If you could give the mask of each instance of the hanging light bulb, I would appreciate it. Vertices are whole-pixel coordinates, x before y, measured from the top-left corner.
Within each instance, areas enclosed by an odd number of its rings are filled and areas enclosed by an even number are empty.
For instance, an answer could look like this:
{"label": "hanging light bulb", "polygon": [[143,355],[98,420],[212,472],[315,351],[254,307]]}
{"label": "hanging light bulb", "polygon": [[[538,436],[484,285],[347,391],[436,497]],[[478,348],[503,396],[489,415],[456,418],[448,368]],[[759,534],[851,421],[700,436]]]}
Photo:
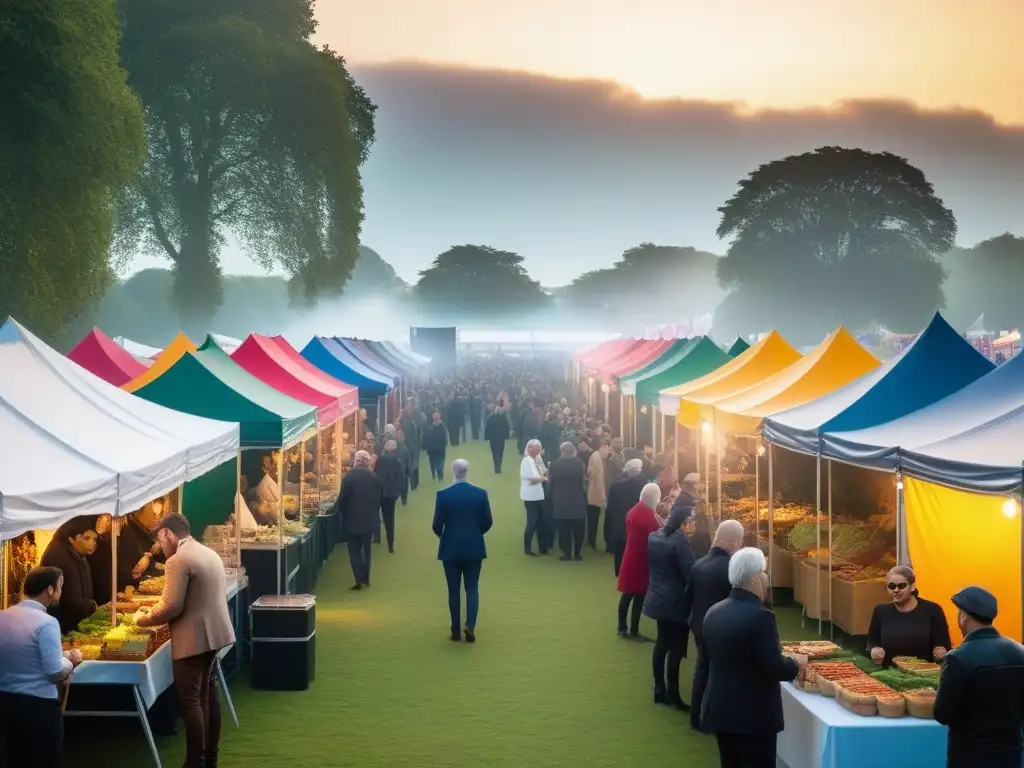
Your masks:
{"label": "hanging light bulb", "polygon": [[757,450],[757,454],[759,457],[763,457],[766,453],[766,448],[763,444],[759,444]]}
{"label": "hanging light bulb", "polygon": [[643,415],[647,415],[648,411],[648,409],[646,405],[642,405],[640,409],[641,414]]}
{"label": "hanging light bulb", "polygon": [[610,392],[610,386],[606,383],[602,383],[601,388],[602,392],[606,394]]}
{"label": "hanging light bulb", "polygon": [[1019,511],[1019,506],[1017,500],[1011,497],[1005,500],[1002,506],[1002,511],[1004,516],[1011,519],[1017,515]]}
{"label": "hanging light bulb", "polygon": [[710,434],[712,430],[712,425],[710,421],[705,420],[702,424],[702,429],[705,434]]}

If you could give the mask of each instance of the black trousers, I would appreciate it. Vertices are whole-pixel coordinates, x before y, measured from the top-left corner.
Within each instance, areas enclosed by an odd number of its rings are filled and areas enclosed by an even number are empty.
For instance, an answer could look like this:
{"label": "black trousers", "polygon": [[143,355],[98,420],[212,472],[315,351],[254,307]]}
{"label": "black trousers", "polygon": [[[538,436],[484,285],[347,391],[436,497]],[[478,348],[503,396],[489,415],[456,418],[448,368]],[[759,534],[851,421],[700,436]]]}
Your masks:
{"label": "black trousers", "polygon": [[372,551],[372,534],[348,534],[347,539],[347,546],[352,570],[355,582],[361,584],[369,585]]}
{"label": "black trousers", "polygon": [[596,550],[597,535],[599,527],[601,512],[601,507],[592,505],[588,505],[587,510],[587,527],[586,534],[587,542],[591,548]]}
{"label": "black trousers", "polygon": [[501,473],[503,460],[503,456],[505,448],[505,441],[490,441],[489,444],[493,460],[494,470],[496,474]]}
{"label": "black trousers", "polygon": [[688,626],[684,624],[666,621],[657,621],[657,636],[652,656],[652,666],[655,690],[666,692],[671,702],[681,701],[679,685],[679,671],[686,645]]}
{"label": "black trousers", "polygon": [[537,527],[537,536],[540,553],[545,554],[554,546],[556,530],[550,500],[546,498],[544,501],[540,502],[540,512]]}
{"label": "black trousers", "polygon": [[585,530],[585,519],[558,520],[559,545],[564,557],[580,557],[582,552],[583,542]]}
{"label": "black trousers", "polygon": [[[623,593],[620,598],[618,609],[618,631],[623,632],[627,631],[626,620],[628,611],[630,614],[629,633],[635,636],[639,634],[639,627],[645,594],[635,594]],[[630,612],[630,605],[632,602],[632,609]]]}
{"label": "black trousers", "polygon": [[763,736],[757,736],[730,734],[716,734],[720,757],[721,768],[776,768],[776,759],[777,735]]}
{"label": "black trousers", "polygon": [[420,470],[418,464],[416,466],[411,468],[409,474],[409,484],[411,490],[416,490],[419,485],[419,478]]}
{"label": "black trousers", "polygon": [[471,409],[470,414],[470,428],[473,441],[480,439],[481,417],[481,413],[478,409],[475,413]]}
{"label": "black trousers", "polygon": [[381,503],[381,513],[389,552],[394,552],[395,522],[395,510],[398,499],[384,497]]}
{"label": "black trousers", "polygon": [[58,699],[44,699],[34,696],[0,692],[0,733],[6,737],[6,760],[0,760],[0,764],[14,768],[18,766],[31,766],[41,768],[57,768],[61,765],[63,732],[63,719]]}
{"label": "black trousers", "polygon": [[624,554],[624,545],[619,544],[615,544],[608,547],[613,555],[615,576],[618,577],[620,573],[621,566]]}
{"label": "black trousers", "polygon": [[537,501],[524,501],[524,505],[526,514],[526,523],[524,531],[524,552],[531,552],[533,539],[537,534],[539,549],[543,549],[542,544],[542,537],[539,526],[543,524],[543,501]]}
{"label": "black trousers", "polygon": [[456,446],[460,445],[461,436],[464,430],[465,420],[463,416],[463,419],[454,421],[448,425],[451,445]]}
{"label": "black trousers", "polygon": [[702,648],[702,641],[694,634],[694,640],[697,651],[697,657],[692,682],[690,719],[691,725],[695,730],[700,730],[700,711],[708,680],[709,669],[707,660]]}
{"label": "black trousers", "polygon": [[432,477],[443,480],[443,476],[446,453],[446,450],[428,450],[427,454]]}

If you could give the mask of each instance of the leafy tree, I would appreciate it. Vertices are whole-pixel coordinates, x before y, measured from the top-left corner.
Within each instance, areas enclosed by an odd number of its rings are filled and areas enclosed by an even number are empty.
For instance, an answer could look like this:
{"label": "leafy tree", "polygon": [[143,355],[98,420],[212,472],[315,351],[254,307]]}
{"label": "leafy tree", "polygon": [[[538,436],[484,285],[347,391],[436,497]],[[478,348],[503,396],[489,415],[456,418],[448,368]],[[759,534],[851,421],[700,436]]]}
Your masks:
{"label": "leafy tree", "polygon": [[142,158],[145,140],[140,105],[128,87],[118,61],[119,30],[114,0],[8,0],[0,5],[0,285],[0,318],[11,313],[45,336],[59,335],[82,308],[100,295],[113,277],[107,259],[111,237],[113,194],[134,175]]}
{"label": "leafy tree", "polygon": [[522,265],[523,257],[515,253],[500,250],[487,246],[461,245],[453,247],[436,258],[428,269],[420,272],[420,278],[415,287],[415,295],[421,312],[436,322],[469,322],[550,310],[552,298],[543,291],[539,283],[531,278]]}
{"label": "leafy tree", "polygon": [[612,267],[590,271],[581,275],[558,294],[560,305],[588,323],[599,321],[623,331],[623,310],[628,309],[627,317],[639,327],[685,320],[714,311],[724,295],[716,281],[716,267],[720,257],[690,247],[664,246],[647,242],[626,250]]}
{"label": "leafy tree", "polygon": [[1024,238],[1007,233],[984,241],[968,249],[954,249],[946,259],[949,270],[945,286],[950,320],[956,327],[965,328],[983,313],[989,330],[996,331],[1024,326],[1024,305],[1021,300],[1021,294],[1024,289]]}
{"label": "leafy tree", "polygon": [[120,0],[124,27],[123,63],[144,105],[150,148],[140,180],[121,201],[120,249],[129,253],[138,248],[165,256],[174,264],[174,301],[182,316],[212,317],[222,299],[219,256],[227,231],[239,236],[257,262],[267,268],[280,267],[289,275],[293,295],[312,299],[321,294],[339,294],[356,259],[362,215],[362,192],[359,169],[374,139],[374,106],[346,69],[344,59],[326,47],[318,49],[310,41],[316,27],[311,0]]}
{"label": "leafy tree", "polygon": [[952,213],[937,196],[923,173],[897,155],[826,146],[817,150],[764,164],[739,183],[739,191],[720,209],[719,238],[733,238],[727,256],[717,265],[720,284],[734,292],[715,316],[715,334],[729,337],[736,333],[777,327],[796,338],[814,341],[840,323],[859,329],[876,320],[895,330],[917,330],[925,324],[931,312],[943,306],[943,270],[936,257],[952,249],[958,227]]}

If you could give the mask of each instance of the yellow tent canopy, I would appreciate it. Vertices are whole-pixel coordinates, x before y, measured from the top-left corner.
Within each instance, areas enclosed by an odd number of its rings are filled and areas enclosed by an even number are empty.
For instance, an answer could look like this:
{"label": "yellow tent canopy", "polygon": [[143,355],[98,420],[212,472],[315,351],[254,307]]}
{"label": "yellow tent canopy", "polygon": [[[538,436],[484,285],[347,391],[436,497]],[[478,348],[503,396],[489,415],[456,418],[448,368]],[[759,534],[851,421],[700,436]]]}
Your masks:
{"label": "yellow tent canopy", "polygon": [[729,432],[754,435],[763,418],[814,400],[847,384],[877,367],[880,363],[844,328],[840,327],[813,350],[784,369],[732,397],[700,407],[702,418],[714,421],[716,428]]}
{"label": "yellow tent canopy", "polygon": [[133,393],[160,377],[169,369],[186,353],[198,351],[196,345],[181,332],[176,336],[147,370],[139,376],[120,387],[128,392]]}
{"label": "yellow tent canopy", "polygon": [[730,398],[786,368],[801,358],[801,354],[797,351],[776,332],[772,331],[769,335],[737,357],[705,376],[682,385],[662,391],[662,403],[674,399],[677,403],[677,422],[692,429],[700,425],[702,406]]}

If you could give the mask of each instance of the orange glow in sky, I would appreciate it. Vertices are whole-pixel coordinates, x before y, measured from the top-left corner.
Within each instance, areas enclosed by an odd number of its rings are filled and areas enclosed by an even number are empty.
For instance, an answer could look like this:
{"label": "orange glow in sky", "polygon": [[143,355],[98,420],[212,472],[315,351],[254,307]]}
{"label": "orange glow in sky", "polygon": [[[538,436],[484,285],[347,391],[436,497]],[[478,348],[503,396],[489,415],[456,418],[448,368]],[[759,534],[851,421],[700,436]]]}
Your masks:
{"label": "orange glow in sky", "polygon": [[354,64],[417,60],[438,63],[523,70],[560,77],[611,79],[630,86],[645,96],[745,102],[754,107],[826,106],[846,98],[903,98],[930,108],[957,106],[982,109],[1004,123],[1024,124],[1024,0],[682,0],[326,0],[316,4],[320,27],[317,41],[331,45]]}

